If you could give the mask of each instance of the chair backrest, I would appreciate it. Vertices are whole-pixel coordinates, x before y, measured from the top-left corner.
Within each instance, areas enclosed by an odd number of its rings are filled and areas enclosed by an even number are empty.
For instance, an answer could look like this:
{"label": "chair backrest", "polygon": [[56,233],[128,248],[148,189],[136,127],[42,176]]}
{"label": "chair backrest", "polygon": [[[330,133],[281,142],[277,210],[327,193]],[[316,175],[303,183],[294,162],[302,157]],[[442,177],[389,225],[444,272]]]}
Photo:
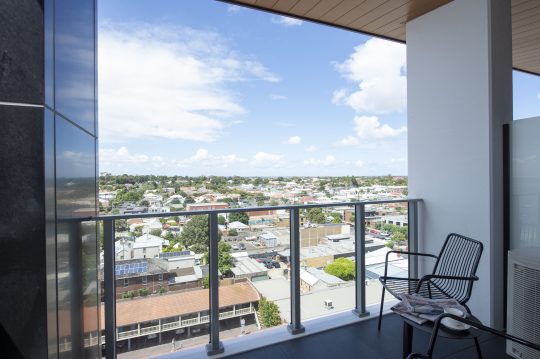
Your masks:
{"label": "chair backrest", "polygon": [[[451,276],[470,277],[475,276],[483,249],[483,244],[479,241],[454,233],[450,233],[447,237],[442,248],[434,267],[433,274]],[[470,298],[474,281],[443,279],[434,279],[433,283],[448,295],[454,298],[463,304]]]}

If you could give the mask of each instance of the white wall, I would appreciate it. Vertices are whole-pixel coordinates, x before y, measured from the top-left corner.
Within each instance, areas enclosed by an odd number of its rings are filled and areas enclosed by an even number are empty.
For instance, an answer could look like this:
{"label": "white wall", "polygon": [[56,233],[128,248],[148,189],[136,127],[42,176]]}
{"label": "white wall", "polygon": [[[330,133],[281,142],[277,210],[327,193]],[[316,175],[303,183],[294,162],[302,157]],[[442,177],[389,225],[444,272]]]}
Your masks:
{"label": "white wall", "polygon": [[496,299],[490,301],[490,290],[501,290],[492,283],[494,273],[502,274],[500,267],[494,271],[492,264],[492,244],[502,244],[502,136],[502,123],[512,119],[511,64],[509,34],[509,1],[505,11],[505,0],[457,0],[407,23],[408,128],[409,197],[425,199],[419,214],[420,250],[438,253],[447,234],[454,231],[482,241],[484,250],[478,273],[481,280],[475,286],[470,304],[472,311],[486,323],[498,322],[491,308],[501,306],[502,293],[495,294]]}

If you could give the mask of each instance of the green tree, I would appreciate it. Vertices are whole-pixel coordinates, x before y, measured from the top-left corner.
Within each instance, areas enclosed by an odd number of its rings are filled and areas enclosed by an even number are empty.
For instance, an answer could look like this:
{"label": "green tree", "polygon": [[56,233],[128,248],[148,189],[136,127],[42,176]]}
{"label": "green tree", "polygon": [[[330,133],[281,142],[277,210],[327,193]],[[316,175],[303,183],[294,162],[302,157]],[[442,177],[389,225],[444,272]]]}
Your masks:
{"label": "green tree", "polygon": [[[192,250],[197,253],[204,253],[208,251],[209,241],[209,231],[208,216],[203,215],[192,216],[191,220],[186,223],[180,236],[180,242],[187,248]],[[218,231],[218,241],[221,237],[221,233],[222,232]]]}
{"label": "green tree", "polygon": [[311,208],[307,213],[306,217],[311,223],[315,223],[322,224],[326,223],[326,217],[321,208]]}
{"label": "green tree", "polygon": [[129,229],[129,225],[127,224],[127,220],[123,219],[118,219],[120,220],[115,220],[115,232],[121,232],[128,231]]}
{"label": "green tree", "polygon": [[163,230],[159,229],[155,228],[157,229],[152,229],[150,232],[150,234],[154,236],[158,236],[159,237],[161,235],[162,231]]}
{"label": "green tree", "polygon": [[225,225],[226,223],[226,218],[222,215],[218,215],[218,224],[221,225]]}
{"label": "green tree", "polygon": [[139,295],[144,297],[148,296],[149,292],[147,288],[143,288],[139,290]]}
{"label": "green tree", "polygon": [[270,327],[280,325],[282,322],[280,315],[279,307],[273,302],[268,301],[265,297],[261,297],[258,307],[259,315],[261,319],[262,325],[265,327]]}
{"label": "green tree", "polygon": [[325,271],[327,273],[335,276],[343,280],[347,281],[351,280],[355,278],[355,263],[347,258],[338,258],[333,262],[326,266]]}
{"label": "green tree", "polygon": [[160,286],[159,291],[158,291],[160,295],[161,295],[167,292],[166,288],[162,286]]}
{"label": "green tree", "polygon": [[343,218],[341,214],[336,212],[331,213],[331,215],[333,218],[332,223],[341,223],[343,222]]}
{"label": "green tree", "polygon": [[229,222],[231,223],[237,221],[243,223],[247,225],[249,224],[249,216],[244,212],[234,212],[229,214]]}
{"label": "green tree", "polygon": [[231,229],[228,231],[228,235],[231,236],[238,236],[238,231],[235,229]]}
{"label": "green tree", "polygon": [[202,287],[206,289],[210,288],[209,287],[209,276],[204,276],[202,279]]}
{"label": "green tree", "polygon": [[125,292],[122,294],[122,298],[125,299],[132,299],[134,297],[134,293],[131,291],[127,291],[129,292]]}

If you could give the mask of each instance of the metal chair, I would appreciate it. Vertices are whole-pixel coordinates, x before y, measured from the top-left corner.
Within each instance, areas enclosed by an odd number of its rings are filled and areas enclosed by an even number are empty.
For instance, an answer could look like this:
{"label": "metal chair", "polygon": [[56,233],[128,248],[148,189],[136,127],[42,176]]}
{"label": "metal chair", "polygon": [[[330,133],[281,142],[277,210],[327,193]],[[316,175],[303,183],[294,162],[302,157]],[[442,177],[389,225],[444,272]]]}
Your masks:
{"label": "metal chair", "polygon": [[[441,322],[444,317],[449,317],[457,321],[464,323],[481,331],[487,332],[492,334],[518,343],[522,345],[533,349],[537,351],[540,356],[540,345],[528,341],[494,329],[468,319],[456,316],[448,313],[444,313],[439,316],[434,325],[427,352],[425,353],[412,353],[406,358],[409,359],[419,358],[426,359],[431,359],[432,357]],[[480,349],[477,342],[476,346],[477,354],[481,357]]]}
{"label": "metal chair", "polygon": [[[471,295],[473,283],[478,280],[476,272],[483,249],[482,242],[451,232],[447,237],[438,256],[431,254],[403,251],[389,251],[386,255],[384,276],[378,278],[383,286],[381,300],[378,328],[380,332],[385,292],[387,290],[398,299],[400,294],[410,294],[417,293],[424,297],[434,299],[454,298],[470,312],[466,304]],[[388,257],[390,253],[406,254],[410,256],[420,256],[437,258],[432,273],[419,278],[404,278],[387,276],[388,262]]]}

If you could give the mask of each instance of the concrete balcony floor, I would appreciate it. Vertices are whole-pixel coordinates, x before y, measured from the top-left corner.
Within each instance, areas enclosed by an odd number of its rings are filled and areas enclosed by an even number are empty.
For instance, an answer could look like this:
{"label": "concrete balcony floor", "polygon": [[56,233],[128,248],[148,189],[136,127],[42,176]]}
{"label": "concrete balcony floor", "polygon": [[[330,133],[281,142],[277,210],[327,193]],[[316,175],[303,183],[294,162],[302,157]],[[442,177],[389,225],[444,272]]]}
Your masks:
{"label": "concrete balcony floor", "polygon": [[[397,359],[402,358],[402,336],[403,324],[399,316],[391,314],[383,318],[381,332],[377,331],[377,318],[289,341],[276,344],[239,354],[226,357],[237,359],[267,358],[278,359],[298,359],[302,358],[317,359],[364,358],[371,359],[385,358],[390,359]],[[443,338],[438,338],[433,358],[464,359],[477,357],[473,340],[469,339],[452,340]],[[486,333],[479,338],[483,357],[492,359],[509,358],[505,353],[505,341],[495,336]],[[422,353],[427,350],[430,334],[414,329],[413,351]]]}

